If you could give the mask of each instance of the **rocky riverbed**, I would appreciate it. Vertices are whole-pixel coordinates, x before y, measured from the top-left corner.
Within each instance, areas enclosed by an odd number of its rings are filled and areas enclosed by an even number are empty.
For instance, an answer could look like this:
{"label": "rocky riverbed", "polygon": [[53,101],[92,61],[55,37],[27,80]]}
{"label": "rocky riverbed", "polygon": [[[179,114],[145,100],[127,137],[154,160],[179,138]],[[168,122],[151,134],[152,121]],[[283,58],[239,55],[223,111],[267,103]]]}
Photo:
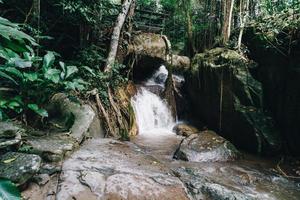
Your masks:
{"label": "rocky riverbed", "polygon": [[[185,143],[191,139],[173,134],[162,135],[158,136],[138,136],[130,142],[123,142],[112,139],[91,139],[84,144],[63,163],[59,176],[50,179],[45,185],[32,183],[28,189],[23,192],[25,199],[61,199],[65,200],[72,199],[82,200],[103,199],[128,199],[132,200],[149,199],[162,199],[177,200],[190,199],[194,200],[203,199],[223,200],[228,199],[300,199],[300,188],[297,183],[280,176],[269,166],[260,160],[246,159],[242,157],[238,160],[222,162],[223,158],[215,160],[197,160],[193,162],[174,159],[174,154],[182,148],[186,148]],[[196,146],[192,144],[191,148],[199,155],[203,155],[199,149],[216,152],[215,150],[220,148],[220,141],[205,136],[203,140],[208,139],[205,146]],[[222,146],[220,156],[225,155],[226,150]],[[202,132],[197,134],[207,134]]]}

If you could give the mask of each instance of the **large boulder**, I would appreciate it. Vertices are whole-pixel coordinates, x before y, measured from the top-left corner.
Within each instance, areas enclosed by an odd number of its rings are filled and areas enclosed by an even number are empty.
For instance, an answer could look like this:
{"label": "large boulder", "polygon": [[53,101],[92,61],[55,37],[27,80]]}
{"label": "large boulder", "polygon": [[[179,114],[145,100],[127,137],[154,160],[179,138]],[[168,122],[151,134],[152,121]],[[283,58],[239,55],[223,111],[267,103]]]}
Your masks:
{"label": "large boulder", "polygon": [[19,185],[23,184],[32,177],[38,172],[41,164],[41,159],[38,155],[28,154],[18,153],[12,152],[8,152],[0,157],[0,177],[3,178],[8,179]]}
{"label": "large boulder", "polygon": [[[270,42],[269,39],[261,40],[263,33],[256,29],[250,29],[246,31],[243,39],[250,51],[251,55],[251,59],[255,60],[258,64],[257,72],[258,78],[262,83],[264,104],[264,108],[270,112],[276,121],[281,132],[286,142],[289,152],[300,156],[300,133],[299,135],[300,125],[299,121],[300,117],[300,86],[299,82],[300,78],[300,29],[293,26],[294,28],[290,30],[286,30],[277,34],[272,31],[267,33],[274,33],[274,42],[279,43],[274,47],[270,46]],[[288,20],[286,17],[284,20],[288,22],[294,23],[293,20]],[[286,32],[294,34],[285,35]],[[290,16],[290,18],[294,18],[294,16]]]}
{"label": "large boulder", "polygon": [[179,148],[176,152],[174,157],[182,160],[196,162],[215,162],[232,161],[237,159],[240,157],[240,153],[238,151],[231,143],[220,136],[218,136],[215,132],[211,131],[205,131],[198,134],[192,134],[187,138],[183,140]]}
{"label": "large boulder", "polygon": [[175,68],[184,69],[184,68],[188,68],[190,65],[190,60],[189,58],[185,56],[175,55],[170,56],[171,50],[171,44],[167,36],[159,34],[149,33],[139,33],[133,35],[130,45],[128,47],[128,52],[126,53],[130,54],[133,53],[138,56],[148,56],[153,58],[160,59],[171,64],[172,63]]}
{"label": "large boulder", "polygon": [[127,48],[127,53],[125,61],[134,60],[135,62],[133,73],[134,79],[144,80],[150,74],[158,67],[163,64],[168,64],[172,65],[174,70],[181,71],[190,68],[190,59],[185,56],[171,54],[171,44],[169,40],[166,36],[160,34],[148,33],[136,33],[131,37],[131,41]]}
{"label": "large boulder", "polygon": [[192,107],[192,114],[205,122],[214,129],[219,131],[222,135],[238,147],[251,152],[270,154],[278,151],[281,147],[281,142],[278,131],[274,125],[272,118],[265,113],[262,108],[262,88],[261,83],[254,79],[250,71],[256,67],[255,63],[240,55],[238,52],[222,48],[216,48],[201,54],[196,55],[193,61],[192,68],[186,74],[186,83],[185,87]]}
{"label": "large boulder", "polygon": [[[64,126],[71,131],[70,137],[71,136],[76,139],[77,143],[81,143],[84,138],[92,136],[97,137],[104,137],[104,132],[101,126],[101,122],[99,119],[96,111],[94,111],[93,107],[87,104],[82,104],[79,102],[70,98],[66,95],[62,93],[58,93],[52,97],[48,110],[50,110],[50,116],[54,116],[54,120],[59,121]],[[59,119],[56,118],[59,116]]]}

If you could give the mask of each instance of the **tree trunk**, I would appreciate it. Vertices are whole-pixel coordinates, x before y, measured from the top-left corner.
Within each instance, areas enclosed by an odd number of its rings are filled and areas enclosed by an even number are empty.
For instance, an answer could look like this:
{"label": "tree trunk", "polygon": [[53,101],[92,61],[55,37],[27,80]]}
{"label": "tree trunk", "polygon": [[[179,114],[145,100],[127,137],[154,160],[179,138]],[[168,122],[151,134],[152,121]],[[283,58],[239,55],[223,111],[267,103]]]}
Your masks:
{"label": "tree trunk", "polygon": [[240,30],[238,40],[238,46],[237,46],[239,51],[241,51],[241,46],[243,33],[246,22],[248,17],[249,9],[249,0],[246,0],[246,3],[244,3],[244,0],[241,0],[240,3]]}
{"label": "tree trunk", "polygon": [[134,1],[135,0],[124,0],[122,7],[122,10],[118,16],[116,22],[111,38],[110,49],[106,64],[104,70],[105,72],[109,72],[115,62],[116,57],[119,43],[119,40],[122,28],[126,20],[127,15],[130,9],[131,5]]}
{"label": "tree trunk", "polygon": [[193,32],[193,28],[191,16],[188,10],[187,12],[186,10],[187,29],[188,39],[188,43],[189,53],[191,57],[193,56],[196,50],[195,49],[194,41]]}
{"label": "tree trunk", "polygon": [[223,44],[226,44],[228,41],[230,37],[231,33],[232,16],[234,3],[234,0],[224,0],[223,5],[223,25],[222,32]]}
{"label": "tree trunk", "polygon": [[[36,38],[35,38],[38,44],[40,41],[40,23],[41,7],[40,0],[33,0],[32,5],[32,12],[33,18],[32,23],[31,25],[35,28],[36,28],[38,32]],[[36,55],[39,55],[39,48],[36,48]]]}

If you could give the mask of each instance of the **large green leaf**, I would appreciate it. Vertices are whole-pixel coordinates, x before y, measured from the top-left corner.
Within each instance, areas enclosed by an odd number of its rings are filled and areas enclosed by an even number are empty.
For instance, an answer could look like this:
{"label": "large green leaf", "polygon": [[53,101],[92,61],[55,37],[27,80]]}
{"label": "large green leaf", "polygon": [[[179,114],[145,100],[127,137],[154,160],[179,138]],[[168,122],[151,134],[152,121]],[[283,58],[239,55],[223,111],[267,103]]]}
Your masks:
{"label": "large green leaf", "polygon": [[60,75],[61,71],[57,69],[51,69],[53,68],[49,69],[48,69],[44,75],[45,77],[46,78],[50,80],[55,83],[58,83],[60,80]]}
{"label": "large green leaf", "polygon": [[53,52],[49,51],[48,51],[46,55],[44,56],[43,63],[43,69],[46,70],[50,67],[51,67],[55,60],[55,56]]}
{"label": "large green leaf", "polygon": [[17,67],[20,68],[28,68],[32,67],[32,63],[31,61],[27,61],[21,58],[17,57],[16,58],[12,58],[10,59],[8,64],[11,66]]}
{"label": "large green leaf", "polygon": [[21,199],[21,195],[18,189],[15,184],[14,185],[11,181],[4,179],[0,179],[0,199],[3,200],[17,200]]}
{"label": "large green leaf", "polygon": [[4,69],[6,70],[5,71],[10,73],[20,78],[23,78],[23,74],[17,69],[14,67],[8,67]]}
{"label": "large green leaf", "polygon": [[0,79],[3,78],[10,80],[13,82],[17,85],[19,84],[10,76],[4,72],[0,70]]}
{"label": "large green leaf", "polygon": [[13,39],[16,40],[21,41],[19,42],[24,42],[24,40],[29,41],[31,45],[37,45],[37,44],[33,38],[25,33],[19,30],[19,28],[17,24],[13,23],[8,20],[4,18],[0,17],[0,36],[9,40]]}
{"label": "large green leaf", "polygon": [[38,78],[38,74],[34,72],[32,73],[24,73],[24,77],[28,80],[32,82],[37,80]]}
{"label": "large green leaf", "polygon": [[84,69],[94,76],[96,76],[96,75],[93,70],[94,69],[89,68],[91,67],[86,66],[82,66],[83,70]]}
{"label": "large green leaf", "polygon": [[[16,52],[21,52],[19,53],[26,52],[32,48],[28,49],[28,48],[24,41],[15,40],[11,40],[4,38],[3,39],[2,37],[1,42],[3,46],[12,50]],[[1,35],[1,31],[0,33]]]}
{"label": "large green leaf", "polygon": [[36,104],[28,104],[28,108],[30,109],[36,113],[43,117],[48,117],[48,112],[44,109],[38,108],[40,107]]}
{"label": "large green leaf", "polygon": [[78,68],[75,66],[67,66],[67,72],[65,77],[66,79],[78,71]]}

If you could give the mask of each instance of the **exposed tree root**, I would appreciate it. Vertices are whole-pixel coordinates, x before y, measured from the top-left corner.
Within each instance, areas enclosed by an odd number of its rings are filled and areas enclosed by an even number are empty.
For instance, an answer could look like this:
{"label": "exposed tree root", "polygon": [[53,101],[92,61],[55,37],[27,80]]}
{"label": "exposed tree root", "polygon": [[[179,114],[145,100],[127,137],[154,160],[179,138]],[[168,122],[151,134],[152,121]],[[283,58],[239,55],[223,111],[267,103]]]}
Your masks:
{"label": "exposed tree root", "polygon": [[276,167],[277,171],[285,177],[287,178],[300,180],[300,177],[287,175],[286,171],[285,173],[284,170],[280,167],[280,163],[281,165],[284,160],[284,158],[283,156],[277,164]]}

